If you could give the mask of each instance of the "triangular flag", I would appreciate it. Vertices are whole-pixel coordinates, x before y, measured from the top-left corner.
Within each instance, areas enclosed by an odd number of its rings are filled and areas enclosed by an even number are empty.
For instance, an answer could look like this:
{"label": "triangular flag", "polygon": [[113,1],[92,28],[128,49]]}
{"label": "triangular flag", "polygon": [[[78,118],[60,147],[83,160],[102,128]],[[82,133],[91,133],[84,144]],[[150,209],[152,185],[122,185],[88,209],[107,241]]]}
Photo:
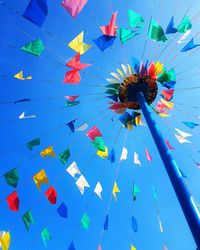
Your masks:
{"label": "triangular flag", "polygon": [[75,175],[77,174],[81,174],[80,170],[79,170],[77,165],[75,161],[73,162],[72,162],[68,168],[66,170],[72,177],[76,179]]}
{"label": "triangular flag", "polygon": [[76,182],[76,184],[78,188],[82,195],[84,194],[85,188],[86,187],[88,187],[89,189],[90,186],[87,181],[83,175],[81,175]]}
{"label": "triangular flag", "polygon": [[45,247],[47,247],[47,241],[52,240],[52,237],[49,232],[47,228],[44,228],[41,233],[41,236],[43,240]]}
{"label": "triangular flag", "polygon": [[148,37],[154,40],[155,41],[160,41],[164,42],[168,40],[167,39],[161,26],[153,19],[151,19],[151,20],[148,33]]}
{"label": "triangular flag", "polygon": [[190,20],[188,16],[184,16],[184,17],[180,23],[177,28],[178,32],[183,33],[185,33],[192,28],[192,25]]}
{"label": "triangular flag", "polygon": [[136,250],[136,247],[132,245],[131,244],[131,249],[129,250]]}
{"label": "triangular flag", "polygon": [[86,231],[89,227],[90,225],[90,218],[89,217],[85,212],[81,220],[81,224],[82,226]]}
{"label": "triangular flag", "polygon": [[132,28],[142,28],[143,26],[144,20],[141,15],[137,13],[132,10],[129,9],[128,11],[129,27]]}
{"label": "triangular flag", "polygon": [[141,165],[141,163],[139,159],[139,155],[135,152],[134,153],[134,164],[142,166]]}
{"label": "triangular flag", "polygon": [[105,151],[105,144],[101,136],[96,136],[95,139],[90,143],[94,145],[94,147],[100,151],[106,152]]}
{"label": "triangular flag", "polygon": [[94,125],[91,129],[86,132],[86,136],[87,136],[92,140],[96,139],[94,138],[98,136],[102,136],[102,135],[99,129],[95,126]]}
{"label": "triangular flag", "polygon": [[67,162],[70,156],[70,151],[71,150],[67,149],[65,151],[59,154],[59,156],[58,156],[62,164],[65,164],[63,165],[67,164]]}
{"label": "triangular flag", "polygon": [[107,214],[106,217],[104,224],[104,230],[108,230],[109,218]]}
{"label": "triangular flag", "polygon": [[74,242],[72,241],[69,246],[68,249],[69,250],[76,250],[74,244]]}
{"label": "triangular flag", "polygon": [[9,209],[16,212],[19,210],[19,200],[18,195],[16,191],[12,192],[11,194],[6,197],[6,199],[8,203]]}
{"label": "triangular flag", "polygon": [[24,46],[20,49],[31,54],[38,56],[40,56],[44,49],[44,47],[43,42],[39,39],[37,39],[33,41],[24,45]]}
{"label": "triangular flag", "polygon": [[[70,61],[66,63],[66,67],[67,66],[76,70],[80,70],[79,71],[84,69],[92,65],[90,64],[84,64],[80,63],[80,53],[77,53]],[[74,100],[75,99],[71,100],[74,101]]]}
{"label": "triangular flag", "polygon": [[64,218],[68,218],[68,211],[67,207],[63,201],[57,209],[58,214],[62,217]]}
{"label": "triangular flag", "polygon": [[138,186],[133,183],[133,193],[132,191],[133,197],[133,201],[135,201],[137,197],[137,194],[140,193],[140,190]]}
{"label": "triangular flag", "polygon": [[36,174],[33,176],[33,179],[39,190],[40,190],[40,187],[42,183],[44,183],[48,184],[49,182],[44,169],[41,170]]}
{"label": "triangular flag", "polygon": [[117,202],[117,198],[116,193],[119,193],[120,191],[118,187],[116,182],[115,181],[113,188],[112,193],[114,197],[114,198]]}
{"label": "triangular flag", "polygon": [[101,200],[102,198],[101,194],[102,190],[103,190],[100,182],[97,182],[96,186],[94,190],[94,192],[98,195]]}
{"label": "triangular flag", "polygon": [[89,127],[87,123],[86,123],[82,125],[76,129],[75,130],[76,132],[80,132],[84,131]]}
{"label": "triangular flag", "polygon": [[181,51],[181,52],[185,52],[195,48],[199,46],[200,46],[200,44],[194,44],[194,39],[192,38],[185,46]]}
{"label": "triangular flag", "polygon": [[179,143],[183,144],[184,143],[192,143],[186,139],[186,138],[176,134],[174,134],[174,135],[179,142]]}
{"label": "triangular flag", "polygon": [[10,246],[10,239],[11,241],[10,233],[8,232],[4,232],[2,236],[0,237],[0,241],[2,249],[3,250],[8,250]]}
{"label": "triangular flag", "polygon": [[174,26],[174,17],[172,16],[170,21],[166,29],[166,32],[164,33],[169,34],[173,34],[177,32],[177,30]]}
{"label": "triangular flag", "polygon": [[184,33],[177,43],[179,44],[187,42],[186,38],[191,34],[191,30],[189,30],[185,33]]}
{"label": "triangular flag", "polygon": [[112,46],[116,38],[115,36],[103,35],[99,37],[98,38],[93,40],[94,42],[97,46],[102,52],[108,48]]}
{"label": "triangular flag", "polygon": [[134,232],[137,232],[138,230],[137,220],[132,216],[132,228]]}
{"label": "triangular flag", "polygon": [[128,152],[127,148],[123,147],[122,152],[120,157],[120,161],[125,160],[127,160]]}
{"label": "triangular flag", "polygon": [[4,177],[5,179],[7,184],[15,188],[16,188],[18,183],[19,177],[18,173],[17,168],[15,168],[11,170],[5,174],[4,173]]}
{"label": "triangular flag", "polygon": [[22,71],[18,72],[18,73],[14,75],[14,78],[21,80],[31,80],[32,78],[32,76],[28,76],[24,78],[23,73],[23,71]]}
{"label": "triangular flag", "polygon": [[66,99],[72,102],[73,102],[80,96],[65,96]]}
{"label": "triangular flag", "polygon": [[165,100],[169,101],[173,98],[174,90],[162,90],[161,92]]}
{"label": "triangular flag", "polygon": [[180,130],[180,129],[175,128],[175,129],[182,137],[186,138],[192,136],[192,134],[190,134]]}
{"label": "triangular flag", "polygon": [[25,116],[25,112],[21,112],[23,113],[19,115],[19,119],[25,119],[36,118],[36,115],[33,115]]}
{"label": "triangular flag", "polygon": [[149,153],[148,149],[146,147],[145,150],[146,157],[148,161],[152,161],[152,157]]}
{"label": "triangular flag", "polygon": [[200,126],[200,124],[199,124],[192,122],[184,121],[183,124],[184,124],[188,127],[192,129],[196,127],[196,126]]}
{"label": "triangular flag", "polygon": [[135,36],[139,34],[135,31],[130,30],[125,28],[122,28],[118,30],[118,31],[120,38],[121,43],[123,44],[127,41],[134,37]]}
{"label": "triangular flag", "polygon": [[71,84],[79,84],[81,79],[79,71],[75,69],[74,69],[72,70],[71,70],[67,72],[66,73],[64,79],[64,83]]}
{"label": "triangular flag", "polygon": [[97,150],[96,154],[100,157],[104,159],[106,159],[108,156],[108,149],[105,145],[105,151]]}
{"label": "triangular flag", "polygon": [[77,120],[73,120],[71,121],[66,124],[69,128],[72,133],[76,132],[75,131],[75,125],[74,125],[76,121]]}
{"label": "triangular flag", "polygon": [[51,204],[56,204],[57,197],[57,193],[54,187],[52,186],[50,187],[46,190],[45,195]]}
{"label": "triangular flag", "polygon": [[52,157],[56,156],[54,150],[52,146],[50,146],[48,147],[42,151],[41,150],[40,155],[44,158],[48,156],[52,156]]}
{"label": "triangular flag", "polygon": [[76,17],[79,14],[86,4],[88,0],[63,0],[62,3],[62,5],[68,12],[72,17]]}
{"label": "triangular flag", "polygon": [[29,231],[29,227],[30,223],[34,223],[33,224],[35,223],[34,219],[30,210],[28,210],[22,217],[22,219],[24,223],[27,230],[28,231]]}
{"label": "triangular flag", "polygon": [[115,161],[115,152],[113,148],[110,152],[109,157],[108,155],[108,160],[112,163],[116,162]]}
{"label": "triangular flag", "polygon": [[173,150],[174,149],[171,145],[169,141],[165,139],[165,142],[169,150]]}
{"label": "triangular flag", "polygon": [[116,24],[117,12],[114,12],[112,15],[111,19],[109,24],[105,26],[101,26],[100,28],[103,34],[105,35],[112,36],[116,36],[117,27]]}
{"label": "triangular flag", "polygon": [[36,146],[40,145],[40,138],[36,138],[32,140],[27,143],[26,144],[27,148],[31,150],[32,151],[34,146]]}

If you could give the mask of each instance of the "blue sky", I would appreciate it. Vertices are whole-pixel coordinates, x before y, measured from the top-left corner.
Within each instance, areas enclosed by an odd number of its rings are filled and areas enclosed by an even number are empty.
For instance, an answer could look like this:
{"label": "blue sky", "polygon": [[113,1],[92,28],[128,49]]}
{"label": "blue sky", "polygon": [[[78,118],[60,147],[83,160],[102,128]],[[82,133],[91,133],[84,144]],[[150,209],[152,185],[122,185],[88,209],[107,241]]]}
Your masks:
{"label": "blue sky", "polygon": [[[134,128],[130,133],[122,129],[116,142],[114,143],[121,126],[117,116],[107,109],[109,101],[104,98],[105,84],[110,72],[115,72],[121,63],[131,63],[132,55],[141,59],[151,16],[165,28],[173,14],[177,25],[186,13],[192,19],[198,12],[200,5],[197,1],[155,1],[151,0],[131,1],[109,0],[95,1],[89,0],[87,5],[76,19],[72,19],[62,7],[60,1],[48,1],[49,12],[42,29],[23,18],[22,15],[29,1],[5,0],[6,5],[0,4],[1,27],[0,48],[1,52],[0,63],[1,80],[0,103],[13,101],[24,98],[31,98],[31,102],[15,104],[9,103],[0,105],[0,136],[1,140],[0,151],[0,184],[1,188],[0,199],[0,230],[11,231],[11,250],[41,250],[45,248],[40,235],[43,228],[47,227],[54,240],[48,242],[48,249],[67,249],[73,238],[77,250],[90,250],[97,249],[108,207],[116,172],[119,168],[117,183],[120,190],[117,203],[113,198],[109,211],[109,230],[104,232],[101,243],[103,250],[129,250],[132,243],[138,250],[163,250],[163,238],[168,250],[195,250],[195,244],[181,210],[147,126]],[[175,43],[181,36],[169,38],[170,44],[158,59],[169,69],[175,66],[176,73],[184,72],[179,74],[176,86],[177,90],[174,97],[175,109],[171,112],[171,117],[163,119],[154,115],[166,138],[175,148],[173,154],[182,170],[188,177],[187,181],[197,201],[200,201],[199,185],[200,171],[195,165],[195,161],[200,163],[199,148],[199,140],[200,128],[189,129],[181,121],[191,121],[199,123],[199,109],[190,106],[200,107],[199,91],[186,88],[198,87],[199,69],[192,66],[199,62],[199,51],[183,53],[178,52],[184,47]],[[118,11],[117,24],[119,28],[128,26],[127,12],[129,8],[141,14],[145,20],[144,32],[122,46],[118,37],[111,48],[102,53],[95,45],[92,40],[102,35],[97,25],[104,25],[108,23],[113,11]],[[63,79],[66,71],[65,62],[75,55],[74,51],[67,47],[68,43],[83,30],[85,31],[85,41],[93,45],[91,49],[81,57],[82,62],[93,64],[81,74],[81,82],[79,86],[63,85]],[[77,118],[76,128],[86,122],[91,127],[96,124],[103,135],[105,143],[110,150],[114,147],[116,154],[116,162],[112,164],[95,156],[95,150],[84,133],[71,133],[65,123]],[[6,184],[3,175],[14,167],[18,168],[20,178],[17,190],[20,200],[20,210],[16,213],[9,210],[4,198],[15,190]],[[67,174],[65,168],[75,160],[79,168],[89,182],[91,188],[86,190],[82,197],[72,177]],[[69,147],[71,154],[68,164],[64,167],[57,157],[41,159],[39,152],[52,144],[57,155]],[[25,44],[39,37],[45,45],[45,50],[39,58],[21,51],[20,48]],[[165,47],[148,39],[143,60],[150,60]],[[43,168],[44,168],[51,184],[42,186],[40,193],[31,177]],[[179,144],[173,134],[175,127],[192,134],[192,144]],[[57,205],[51,205],[43,194],[50,185],[54,186],[58,194]],[[80,105],[64,109],[64,95],[80,95]],[[27,233],[21,217],[29,208],[32,212],[35,222]],[[68,206],[69,219],[59,218],[56,210],[63,200]],[[41,145],[31,152],[25,147],[25,143],[37,137],[41,137]],[[192,21],[193,26],[191,35],[198,44],[200,40],[198,33],[200,20],[197,18]],[[80,227],[80,220],[85,211],[89,215],[91,223],[88,231]],[[32,75],[32,81],[19,81],[12,76],[23,69],[25,75]],[[97,181],[103,185],[102,201],[93,192]],[[132,202],[132,190],[133,180],[140,189],[136,202]],[[128,160],[120,163],[119,160],[123,145],[128,149]],[[38,118],[19,120],[18,116],[24,111],[30,115],[35,114]],[[142,164],[141,168],[133,164],[133,154],[135,150],[138,154]],[[131,227],[131,216],[136,217],[138,224],[138,232],[134,233]],[[158,200],[155,207],[151,186],[152,180],[157,192]],[[146,146],[154,160],[149,164],[145,157]],[[160,233],[157,216],[158,209],[164,232]],[[114,114],[114,122],[110,121]]]}

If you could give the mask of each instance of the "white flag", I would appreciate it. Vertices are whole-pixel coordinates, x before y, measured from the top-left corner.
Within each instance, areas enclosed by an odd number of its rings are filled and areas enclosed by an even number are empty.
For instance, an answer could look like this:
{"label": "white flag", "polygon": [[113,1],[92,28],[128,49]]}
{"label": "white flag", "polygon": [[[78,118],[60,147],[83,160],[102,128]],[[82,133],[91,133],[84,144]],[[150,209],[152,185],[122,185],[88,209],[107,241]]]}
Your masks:
{"label": "white flag", "polygon": [[190,34],[191,32],[191,30],[188,30],[187,32],[183,34],[183,35],[179,40],[177,43],[179,44],[187,42],[186,39]]}
{"label": "white flag", "polygon": [[141,162],[140,162],[138,154],[135,152],[134,153],[134,164],[140,165],[141,167]]}
{"label": "white flag", "polygon": [[175,134],[174,134],[176,138],[179,142],[179,143],[183,144],[184,143],[192,143],[189,141],[185,138],[179,135]]}
{"label": "white flag", "polygon": [[84,124],[80,126],[80,127],[75,130],[75,131],[80,132],[85,130],[89,127],[87,123]]}
{"label": "white flag", "polygon": [[114,77],[121,82],[121,78],[117,73],[111,72],[110,74]]}
{"label": "white flag", "polygon": [[36,118],[36,115],[25,116],[25,112],[23,112],[19,117],[19,119],[25,119],[32,118]]}
{"label": "white flag", "polygon": [[180,137],[186,138],[192,136],[192,134],[187,133],[176,128],[174,129],[182,136]]}
{"label": "white flag", "polygon": [[75,161],[65,170],[74,178],[76,179],[78,178],[75,178],[76,173],[77,174],[81,174],[80,170],[79,170],[77,165]]}
{"label": "white flag", "polygon": [[101,200],[102,198],[101,194],[102,190],[103,190],[101,185],[99,181],[96,185],[95,190],[94,188],[94,192],[98,195]]}
{"label": "white flag", "polygon": [[123,160],[127,160],[128,152],[128,150],[124,147],[123,147],[120,159],[122,161]]}
{"label": "white flag", "polygon": [[83,175],[81,175],[76,182],[76,184],[78,188],[82,195],[84,194],[85,187],[88,187],[89,189],[90,186],[87,181]]}

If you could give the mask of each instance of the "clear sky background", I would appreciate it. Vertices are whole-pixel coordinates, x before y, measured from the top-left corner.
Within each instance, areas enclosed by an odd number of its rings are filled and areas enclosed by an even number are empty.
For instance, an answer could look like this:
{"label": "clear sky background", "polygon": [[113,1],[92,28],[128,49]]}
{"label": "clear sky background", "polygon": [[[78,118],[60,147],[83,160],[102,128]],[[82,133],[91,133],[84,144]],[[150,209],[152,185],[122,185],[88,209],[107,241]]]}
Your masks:
{"label": "clear sky background", "polygon": [[[194,162],[200,162],[199,149],[200,127],[190,130],[181,121],[191,121],[199,123],[199,90],[190,89],[199,85],[199,50],[183,53],[179,53],[183,46],[175,44],[182,34],[169,38],[169,46],[164,50],[166,44],[160,44],[147,39],[148,24],[151,16],[165,28],[173,14],[177,26],[186,13],[192,20],[193,26],[190,38],[195,37],[195,42],[200,43],[199,31],[200,17],[193,18],[200,9],[200,1],[172,0],[163,1],[143,0],[107,0],[95,1],[90,0],[78,17],[73,20],[61,5],[60,1],[48,1],[49,12],[42,29],[23,18],[22,15],[29,1],[5,0],[6,5],[0,1],[1,34],[0,39],[0,142],[0,188],[0,230],[10,231],[11,237],[10,250],[40,250],[45,249],[40,233],[46,226],[54,239],[48,242],[48,250],[56,249],[61,250],[67,249],[73,238],[77,250],[96,250],[99,243],[117,170],[119,169],[117,183],[120,190],[117,202],[112,200],[108,214],[109,218],[109,229],[104,232],[101,242],[102,250],[129,250],[132,243],[138,250],[163,250],[163,241],[169,250],[196,250],[194,242],[147,126],[138,127],[129,132],[124,128],[120,131],[121,125],[117,116],[108,109],[108,99],[102,98],[109,72],[115,72],[121,63],[131,63],[132,55],[141,59],[145,43],[147,38],[144,60],[151,60],[160,52],[159,60],[170,70],[173,66],[177,74],[176,90],[174,97],[175,106],[169,118],[161,118],[153,114],[163,132],[165,138],[169,140],[175,149],[172,154],[187,177],[187,182],[197,201],[200,201],[199,185],[200,171]],[[122,47],[118,37],[113,46],[102,53],[92,41],[101,35],[98,25],[108,24],[113,11],[118,11],[117,24],[119,28],[128,26],[127,10],[129,8],[141,14],[146,19],[143,33],[129,41]],[[82,62],[91,63],[91,67],[81,72],[81,84],[76,86],[62,84],[66,69],[65,63],[76,54],[66,45],[83,30],[85,31],[85,42],[93,45],[91,49],[81,57]],[[95,150],[84,133],[71,133],[65,123],[77,118],[76,128],[86,122],[91,127],[97,124],[110,151],[113,147],[116,152],[116,161],[113,165],[107,160],[103,160],[95,155]],[[18,168],[20,178],[17,189],[20,200],[20,208],[18,212],[9,211],[5,197],[15,190],[6,184],[3,175],[14,167]],[[64,170],[75,160],[79,168],[91,186],[82,197],[75,183],[74,179]],[[71,155],[67,165],[62,165],[57,157],[41,158],[39,152],[52,144],[57,155],[70,147]],[[42,40],[46,48],[39,58],[21,51],[23,45],[37,38]],[[46,172],[50,183],[42,186],[39,192],[31,177],[43,168]],[[190,138],[192,144],[179,144],[174,136],[175,127],[194,135]],[[58,192],[57,205],[51,205],[43,194],[51,184]],[[64,109],[64,95],[80,95],[80,105]],[[32,212],[35,222],[27,233],[21,217],[29,208]],[[68,219],[59,218],[56,209],[63,200],[68,206]],[[26,148],[25,143],[37,137],[41,137],[41,144],[31,152]],[[30,81],[19,81],[12,76],[21,70],[34,78]],[[81,216],[86,212],[90,218],[90,229],[84,230],[80,225]],[[102,201],[92,192],[99,180],[103,188]],[[134,203],[132,199],[133,180],[141,191]],[[128,150],[128,160],[119,162],[123,144]],[[18,120],[18,116],[24,111],[29,115],[35,114],[38,118]],[[138,232],[134,233],[131,227],[131,216],[136,217],[138,224]],[[142,167],[133,164],[133,152],[138,152]],[[1,104],[5,102],[10,102],[23,98],[31,98],[31,102],[15,104],[11,103]],[[146,146],[153,158],[152,164],[147,161],[145,155]],[[153,202],[152,181],[157,191],[157,203]],[[160,234],[157,213],[159,213],[164,232]]]}

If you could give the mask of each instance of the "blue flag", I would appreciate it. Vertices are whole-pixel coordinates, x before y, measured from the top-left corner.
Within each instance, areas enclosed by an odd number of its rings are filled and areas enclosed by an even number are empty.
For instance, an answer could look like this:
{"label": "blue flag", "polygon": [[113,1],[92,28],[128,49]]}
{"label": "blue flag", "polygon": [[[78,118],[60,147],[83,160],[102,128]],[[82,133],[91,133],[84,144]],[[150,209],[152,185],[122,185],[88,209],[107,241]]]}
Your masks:
{"label": "blue flag", "polygon": [[177,30],[174,26],[174,18],[173,15],[166,29],[166,32],[164,33],[168,34],[172,34],[177,32]]}
{"label": "blue flag", "polygon": [[134,57],[132,59],[133,63],[133,67],[136,73],[139,73],[140,67],[140,63],[138,59]]}
{"label": "blue flag", "polygon": [[74,133],[75,129],[75,128],[74,124],[76,120],[73,120],[69,122],[66,124],[68,126],[72,133]]}
{"label": "blue flag", "polygon": [[115,161],[115,153],[114,149],[112,149],[108,157],[108,160],[112,163],[116,162]]}
{"label": "blue flag", "polygon": [[108,230],[108,227],[109,219],[107,214],[106,217],[104,224],[104,230]]}
{"label": "blue flag", "polygon": [[74,245],[73,241],[72,241],[69,246],[68,249],[69,250],[76,250]]}
{"label": "blue flag", "polygon": [[57,209],[58,214],[62,217],[64,218],[68,218],[68,211],[67,207],[63,201]]}
{"label": "blue flag", "polygon": [[138,227],[136,219],[132,216],[132,228],[134,232],[137,232],[138,231]]}
{"label": "blue flag", "polygon": [[176,82],[177,81],[169,81],[171,82],[166,82],[162,85],[169,89],[174,89]]}
{"label": "blue flag", "polygon": [[194,39],[192,38],[190,42],[187,44],[186,45],[181,51],[181,52],[185,52],[189,50],[193,49],[199,46],[200,46],[200,44],[194,44]]}
{"label": "blue flag", "polygon": [[199,126],[199,124],[191,122],[189,122],[186,121],[182,123],[184,124],[190,128],[193,129],[194,127]]}
{"label": "blue flag", "polygon": [[14,101],[15,105],[17,103],[23,102],[27,102],[32,100],[28,98],[23,98],[25,99],[21,99]]}
{"label": "blue flag", "polygon": [[103,35],[98,38],[93,40],[94,42],[102,52],[108,48],[112,46],[116,38],[115,36]]}
{"label": "blue flag", "polygon": [[23,17],[27,19],[38,26],[41,27],[44,22],[46,17],[48,13],[47,0],[31,0],[28,5],[23,15]]}
{"label": "blue flag", "polygon": [[116,102],[118,101],[118,97],[114,95],[110,95],[112,96],[107,96],[107,98],[111,99]]}

